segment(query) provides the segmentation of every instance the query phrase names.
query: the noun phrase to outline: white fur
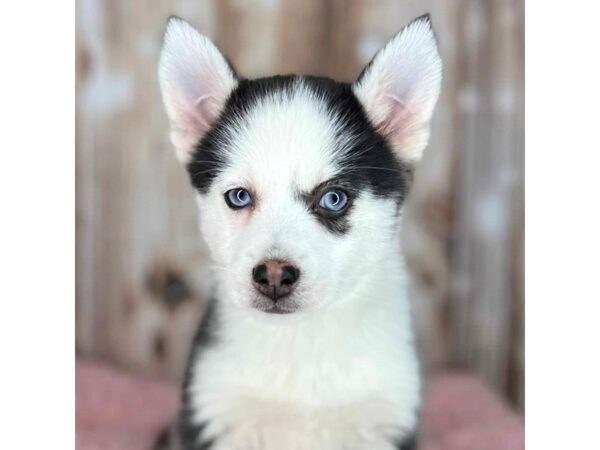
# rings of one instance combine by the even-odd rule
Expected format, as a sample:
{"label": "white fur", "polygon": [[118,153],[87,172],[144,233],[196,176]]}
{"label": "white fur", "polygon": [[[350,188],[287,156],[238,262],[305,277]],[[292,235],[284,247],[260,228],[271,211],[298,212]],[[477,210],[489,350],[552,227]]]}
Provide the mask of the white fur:
{"label": "white fur", "polygon": [[442,63],[438,51],[435,37],[428,18],[423,17],[412,22],[394,37],[391,42],[378,52],[364,75],[354,87],[355,95],[360,99],[373,122],[390,138],[401,158],[415,163],[420,158],[429,138],[429,123],[440,92],[442,75]]}
{"label": "white fur", "polygon": [[[309,91],[299,76],[292,93],[266,96],[226,132],[228,166],[219,174],[206,194],[198,194],[200,224],[214,261],[219,318],[215,343],[203,349],[192,371],[191,390],[194,422],[207,425],[203,437],[220,436],[211,450],[394,450],[393,440],[415,431],[421,388],[399,241],[400,222],[394,200],[376,197],[365,189],[355,200],[349,216],[351,225],[347,233],[338,236],[319,223],[298,196],[336,175],[341,165],[339,150],[351,137],[337,136],[337,120],[320,99]],[[435,59],[431,49],[431,30],[418,24],[404,32],[382,51],[355,91],[373,118],[381,117],[393,107],[380,107],[370,100],[387,100],[376,85],[383,77],[396,87],[394,70],[400,69],[404,89],[392,91],[422,121],[427,122],[438,90],[428,81],[440,78],[435,68],[425,84],[416,81]],[[270,315],[252,308],[251,268],[268,258],[281,258],[294,262],[302,272],[294,294],[299,310],[289,315]],[[219,99],[236,85],[218,62],[210,68],[218,74],[206,74],[191,56],[209,53],[211,62],[219,61],[205,39],[192,44],[193,49],[182,49],[192,35],[185,29],[168,31],[178,39],[166,42],[168,55],[161,63],[174,68],[174,61],[192,63],[194,75],[221,80]],[[178,128],[180,76],[161,71],[161,82],[170,117]],[[233,212],[223,200],[225,191],[239,186],[251,191],[256,206]],[[416,145],[404,134],[407,158],[414,159],[423,143],[419,134]],[[185,86],[208,86],[202,79],[182,79]],[[192,148],[180,143],[179,149],[185,154]],[[396,65],[395,58],[401,58],[405,63]],[[190,98],[204,95],[194,91]],[[425,49],[410,49],[411,44]]]}
{"label": "white fur", "polygon": [[[294,97],[276,96],[264,100],[245,121],[240,121],[227,138],[232,144],[231,166],[221,174],[207,195],[198,195],[201,226],[215,260],[217,283],[223,321],[218,330],[222,343],[203,355],[196,370],[195,398],[198,424],[210,419],[208,435],[230,430],[225,440],[219,440],[215,449],[277,450],[284,449],[392,449],[391,439],[413,430],[421,390],[405,291],[393,200],[376,199],[366,192],[356,199],[351,217],[352,226],[347,235],[339,237],[324,228],[295,196],[296,191],[307,191],[335,175],[335,119],[328,116],[321,102],[298,84]],[[297,289],[301,310],[289,316],[268,316],[251,308],[252,288],[249,275],[253,266],[269,256],[295,261],[302,273]],[[223,192],[239,185],[255,192],[257,209],[232,213],[223,200]]]}
{"label": "white fur", "polygon": [[352,295],[337,298],[339,304],[302,318],[286,317],[261,320],[233,309],[227,311],[219,336],[225,342],[205,352],[196,369],[197,377],[194,387],[198,423],[208,422],[207,435],[229,431],[214,449],[278,450],[283,449],[313,450],[348,449],[392,450],[391,440],[410,433],[416,423],[415,409],[419,403],[420,388],[418,370],[401,280],[391,286],[377,289],[376,295],[364,292],[374,286],[370,285]]}

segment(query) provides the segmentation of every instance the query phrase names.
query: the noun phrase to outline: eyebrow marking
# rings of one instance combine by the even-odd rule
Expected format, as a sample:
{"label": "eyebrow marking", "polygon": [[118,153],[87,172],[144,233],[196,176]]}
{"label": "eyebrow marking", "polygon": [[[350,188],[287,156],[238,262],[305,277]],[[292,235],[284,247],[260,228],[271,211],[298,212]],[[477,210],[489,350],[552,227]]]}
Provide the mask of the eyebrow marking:
{"label": "eyebrow marking", "polygon": [[[349,215],[352,209],[354,199],[358,196],[360,191],[357,186],[350,183],[342,176],[337,176],[316,185],[310,192],[298,192],[298,196],[305,204],[310,213],[333,234],[342,235],[348,232],[350,227]],[[342,212],[338,214],[325,214],[319,210],[318,206],[320,195],[326,192],[328,188],[339,188],[348,194],[348,199],[349,203],[346,209]]]}

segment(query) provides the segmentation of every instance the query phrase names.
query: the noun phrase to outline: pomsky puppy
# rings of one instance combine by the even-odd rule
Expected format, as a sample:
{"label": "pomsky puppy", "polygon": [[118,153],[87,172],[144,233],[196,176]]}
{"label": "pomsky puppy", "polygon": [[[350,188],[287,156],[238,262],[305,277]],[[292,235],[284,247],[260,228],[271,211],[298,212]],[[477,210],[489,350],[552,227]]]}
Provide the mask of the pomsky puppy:
{"label": "pomsky puppy", "polygon": [[413,334],[400,239],[401,215],[414,167],[428,142],[429,124],[440,90],[442,65],[428,15],[413,20],[379,51],[354,83],[342,83],[321,77],[290,75],[249,80],[240,77],[215,45],[186,22],[173,16],[168,22],[159,67],[160,84],[171,127],[171,139],[196,191],[201,231],[209,247],[214,269],[214,295],[193,344],[183,387],[181,415],[160,444],[176,450],[406,450],[414,448],[421,398],[420,372]]}

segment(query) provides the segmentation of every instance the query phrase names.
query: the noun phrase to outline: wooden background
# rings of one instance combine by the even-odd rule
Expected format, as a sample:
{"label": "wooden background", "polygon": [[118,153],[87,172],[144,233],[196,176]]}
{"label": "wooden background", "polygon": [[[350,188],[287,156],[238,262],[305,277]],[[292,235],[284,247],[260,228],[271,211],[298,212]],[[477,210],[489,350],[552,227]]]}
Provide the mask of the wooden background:
{"label": "wooden background", "polygon": [[179,166],[167,138],[167,119],[162,107],[157,80],[157,62],[165,20],[172,13],[186,18],[217,43],[242,75],[249,77],[292,72],[326,75],[350,82],[375,53],[409,20],[430,11],[444,62],[444,84],[433,122],[432,140],[418,172],[405,216],[404,235],[408,263],[414,275],[413,296],[418,333],[427,369],[465,368],[481,375],[518,408],[523,409],[523,303],[524,17],[522,0],[417,0],[413,1],[271,0],[251,1],[233,0],[79,0],[77,6],[77,136],[77,257],[76,340],[78,353],[108,360],[125,368],[176,380],[181,376],[190,338],[203,312],[208,288],[205,247],[198,236],[195,205],[185,172]]}

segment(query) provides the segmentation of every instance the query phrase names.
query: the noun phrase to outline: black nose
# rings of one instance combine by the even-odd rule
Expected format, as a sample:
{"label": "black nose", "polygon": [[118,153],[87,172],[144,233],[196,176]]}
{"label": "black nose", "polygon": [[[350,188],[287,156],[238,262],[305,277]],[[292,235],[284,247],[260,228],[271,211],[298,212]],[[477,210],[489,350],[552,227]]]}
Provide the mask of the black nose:
{"label": "black nose", "polygon": [[268,260],[263,263],[255,266],[252,272],[253,285],[261,293],[276,302],[280,299],[289,295],[293,290],[300,275],[300,270],[288,262],[279,260]]}

